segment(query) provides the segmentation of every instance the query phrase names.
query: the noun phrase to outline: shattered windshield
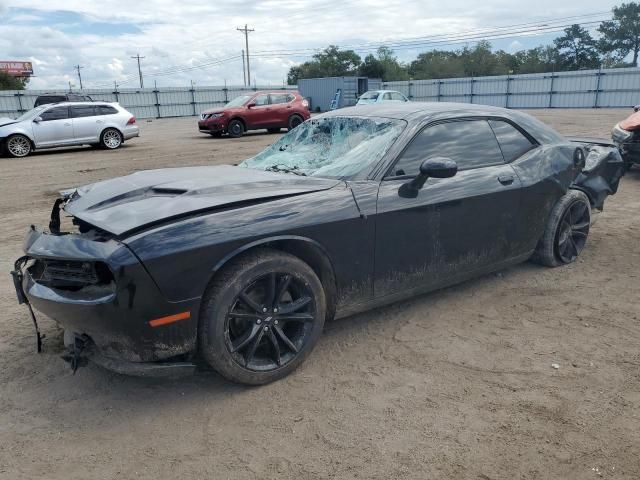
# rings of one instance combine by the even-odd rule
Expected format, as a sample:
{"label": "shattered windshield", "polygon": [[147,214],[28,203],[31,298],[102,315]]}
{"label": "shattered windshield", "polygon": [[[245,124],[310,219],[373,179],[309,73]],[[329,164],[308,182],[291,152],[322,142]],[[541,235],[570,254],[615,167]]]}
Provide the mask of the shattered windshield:
{"label": "shattered windshield", "polygon": [[327,117],[308,120],[285,135],[278,141],[254,157],[244,161],[238,166],[271,171],[278,171],[303,175],[340,178],[350,176],[379,161],[400,134],[406,125],[404,121],[395,119],[368,117]]}

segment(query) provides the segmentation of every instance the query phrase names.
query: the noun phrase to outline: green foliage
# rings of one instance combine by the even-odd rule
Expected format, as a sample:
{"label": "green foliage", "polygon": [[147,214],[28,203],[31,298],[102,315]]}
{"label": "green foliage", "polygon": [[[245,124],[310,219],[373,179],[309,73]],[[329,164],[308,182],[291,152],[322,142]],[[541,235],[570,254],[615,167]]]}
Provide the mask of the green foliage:
{"label": "green foliage", "polygon": [[586,29],[577,24],[575,24],[564,29],[564,35],[555,39],[554,44],[558,52],[560,61],[563,68],[567,70],[573,70],[599,68],[599,56],[595,41]]}
{"label": "green foliage", "polygon": [[600,23],[598,30],[602,38],[595,40],[587,30],[577,24],[565,29],[562,35],[555,39],[552,45],[542,46],[513,53],[492,50],[491,44],[486,40],[478,42],[475,46],[450,51],[436,50],[421,53],[407,65],[400,63],[391,48],[381,46],[375,54],[368,54],[363,60],[352,50],[341,50],[332,44],[319,54],[314,55],[312,60],[291,68],[288,75],[288,84],[295,84],[301,78],[360,75],[387,81],[414,79],[432,79],[513,74],[536,73],[597,68],[601,66],[609,68],[627,66],[625,58],[632,56],[631,66],[637,66],[640,53],[640,3],[631,2],[612,8],[613,20]]}
{"label": "green foliage", "polygon": [[288,75],[288,84],[295,84],[299,78],[334,77],[356,75],[361,62],[361,57],[352,50],[340,50],[335,46],[331,45],[323,51],[314,55],[311,60],[291,69]]}
{"label": "green foliage", "polygon": [[359,68],[359,75],[371,78],[380,78],[384,81],[391,81],[408,80],[409,76],[406,67],[399,62],[392,49],[382,46],[377,49],[376,56],[371,54],[367,55]]}
{"label": "green foliage", "polygon": [[633,55],[631,65],[638,67],[638,57],[640,50],[640,4],[633,2],[627,4],[623,3],[621,6],[613,8],[613,20],[602,22],[598,29],[602,36],[598,47],[605,56],[605,62],[612,64],[620,63],[629,53]]}
{"label": "green foliage", "polygon": [[0,72],[0,90],[24,90],[29,80],[28,77],[14,77],[4,72]]}

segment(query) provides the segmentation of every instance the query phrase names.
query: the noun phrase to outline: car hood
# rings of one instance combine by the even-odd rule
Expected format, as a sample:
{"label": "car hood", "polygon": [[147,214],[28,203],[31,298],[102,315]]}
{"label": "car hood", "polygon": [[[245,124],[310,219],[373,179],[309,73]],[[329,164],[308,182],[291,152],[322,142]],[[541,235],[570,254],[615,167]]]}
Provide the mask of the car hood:
{"label": "car hood", "polygon": [[7,118],[8,117],[4,117],[0,118],[0,126],[3,126],[8,125],[13,123],[17,123],[15,119]]}
{"label": "car hood", "polygon": [[261,202],[329,189],[338,184],[340,180],[296,176],[292,174],[270,172],[241,167],[219,166],[172,168],[144,171],[70,190],[61,193],[67,200],[64,211],[89,224],[116,235],[120,235],[168,221],[254,202]]}

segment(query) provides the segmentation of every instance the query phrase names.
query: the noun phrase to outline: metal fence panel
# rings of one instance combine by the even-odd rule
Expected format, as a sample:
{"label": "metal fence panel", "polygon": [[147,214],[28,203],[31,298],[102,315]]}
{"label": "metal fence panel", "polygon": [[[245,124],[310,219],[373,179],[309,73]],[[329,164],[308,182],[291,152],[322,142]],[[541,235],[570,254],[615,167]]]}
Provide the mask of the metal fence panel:
{"label": "metal fence panel", "polygon": [[[252,93],[258,90],[274,91],[279,90],[297,90],[296,86],[273,87],[267,86],[246,87],[240,86],[227,87],[219,86],[172,87],[137,89],[133,88],[123,89],[86,89],[76,93],[80,93],[91,96],[94,100],[120,103],[125,108],[138,118],[155,118],[198,115],[204,110],[221,106],[239,95]],[[65,94],[69,91],[50,91],[24,90],[22,91],[0,91],[0,117],[15,117],[32,108],[37,97],[46,93],[54,93]]]}
{"label": "metal fence panel", "polygon": [[474,103],[516,108],[622,108],[640,104],[640,68],[630,67],[626,68],[557,72],[502,76],[463,78],[453,78],[437,80],[416,80],[387,82],[383,83],[383,88],[399,91],[415,101],[436,101]]}

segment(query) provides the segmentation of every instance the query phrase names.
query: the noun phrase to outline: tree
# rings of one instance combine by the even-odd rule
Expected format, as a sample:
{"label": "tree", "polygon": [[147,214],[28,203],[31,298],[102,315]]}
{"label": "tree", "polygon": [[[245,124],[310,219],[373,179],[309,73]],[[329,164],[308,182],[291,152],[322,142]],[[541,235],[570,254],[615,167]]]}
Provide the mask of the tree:
{"label": "tree", "polygon": [[361,58],[352,50],[340,50],[337,46],[331,45],[321,52],[313,55],[312,60],[291,68],[288,74],[288,83],[295,84],[299,78],[311,78],[341,76],[347,76],[356,74],[361,63]]}
{"label": "tree", "polygon": [[372,78],[380,78],[384,81],[396,81],[410,79],[406,67],[399,62],[392,49],[382,46],[377,49],[376,56],[370,54],[365,57],[364,61],[360,66],[359,71],[360,75]]}
{"label": "tree", "polygon": [[464,76],[464,68],[461,60],[457,52],[435,50],[419,54],[416,60],[412,61],[408,70],[412,78],[419,79],[435,79],[460,77]]}
{"label": "tree", "polygon": [[602,22],[598,29],[602,36],[599,44],[601,52],[612,55],[607,58],[608,62],[615,63],[622,60],[631,53],[633,55],[632,66],[638,67],[638,58],[640,51],[640,4],[632,2],[613,8],[613,20]]}
{"label": "tree", "polygon": [[564,29],[564,35],[555,39],[554,43],[558,51],[562,67],[566,69],[574,69],[597,68],[599,65],[599,57],[595,41],[586,29],[577,24],[575,24]]}
{"label": "tree", "polygon": [[0,90],[24,90],[29,80],[28,77],[15,77],[10,75],[5,72],[0,72]]}

